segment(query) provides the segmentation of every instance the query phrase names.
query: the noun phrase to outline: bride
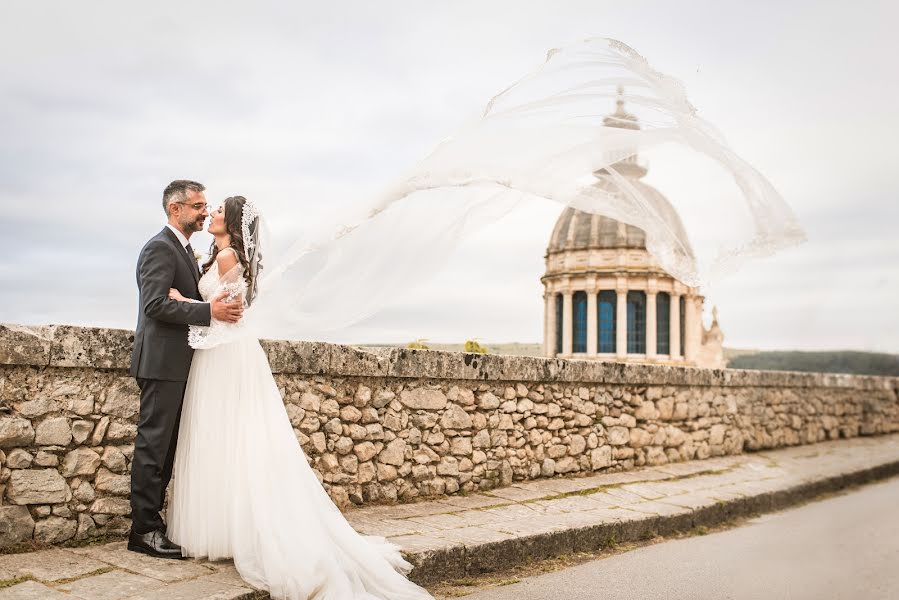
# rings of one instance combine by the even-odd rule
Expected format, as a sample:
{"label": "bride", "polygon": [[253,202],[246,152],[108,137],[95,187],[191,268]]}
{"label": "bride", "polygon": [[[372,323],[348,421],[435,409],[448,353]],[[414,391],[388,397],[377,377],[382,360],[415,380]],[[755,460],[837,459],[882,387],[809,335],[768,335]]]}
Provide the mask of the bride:
{"label": "bride", "polygon": [[[215,321],[207,328],[191,327],[190,342],[196,348],[184,398],[174,469],[174,489],[168,512],[168,537],[182,547],[183,555],[214,560],[232,558],[241,577],[253,586],[267,590],[275,600],[397,600],[430,599],[428,592],[403,577],[412,567],[385,538],[363,536],[355,532],[326,493],[309,464],[295,436],[265,354],[258,341],[247,333],[244,322],[231,325]],[[259,214],[252,202],[234,195],[212,214],[208,230],[215,239],[198,288],[205,300],[226,291],[250,306],[255,299],[261,263]],[[190,302],[173,289],[170,298]]]}

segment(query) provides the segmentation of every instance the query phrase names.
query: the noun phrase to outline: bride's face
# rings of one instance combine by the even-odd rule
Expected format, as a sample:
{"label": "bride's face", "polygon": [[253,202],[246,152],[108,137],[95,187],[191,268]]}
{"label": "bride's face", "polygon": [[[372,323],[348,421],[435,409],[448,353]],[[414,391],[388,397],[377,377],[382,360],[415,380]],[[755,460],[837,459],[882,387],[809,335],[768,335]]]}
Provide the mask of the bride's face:
{"label": "bride's face", "polygon": [[207,229],[208,233],[213,235],[226,233],[224,205],[221,205],[210,214],[210,221]]}

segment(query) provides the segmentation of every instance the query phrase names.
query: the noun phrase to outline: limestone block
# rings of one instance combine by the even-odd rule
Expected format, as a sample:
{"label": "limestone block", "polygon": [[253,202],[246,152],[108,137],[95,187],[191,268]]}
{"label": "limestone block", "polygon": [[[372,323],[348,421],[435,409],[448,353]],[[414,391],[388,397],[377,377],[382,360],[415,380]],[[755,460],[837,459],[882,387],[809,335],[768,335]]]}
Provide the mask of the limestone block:
{"label": "limestone block", "polygon": [[42,416],[48,413],[58,410],[55,402],[48,396],[42,396],[38,398],[15,404],[16,411],[22,416],[30,419]]}
{"label": "limestone block", "polygon": [[26,469],[30,467],[33,461],[33,456],[28,452],[20,448],[16,448],[8,453],[6,460],[7,467],[11,469]]}
{"label": "limestone block", "polygon": [[101,458],[97,453],[88,448],[81,447],[69,452],[65,457],[62,468],[62,472],[66,477],[70,477],[78,475],[93,475],[97,470],[101,463]]}
{"label": "limestone block", "polygon": [[93,430],[93,422],[82,420],[77,420],[72,425],[72,438],[77,445],[83,444],[88,438]]}
{"label": "limestone block", "polygon": [[306,411],[317,413],[320,411],[321,403],[322,399],[320,395],[310,392],[304,392],[301,397],[299,402],[299,406]]}
{"label": "limestone block", "polygon": [[360,484],[364,484],[374,481],[376,474],[376,468],[373,462],[359,463],[357,469],[357,480]]}
{"label": "limestone block", "polygon": [[110,441],[120,442],[123,441],[132,441],[135,439],[137,432],[137,424],[113,420],[109,424],[108,430],[106,432],[106,439]]}
{"label": "limestone block", "polygon": [[31,446],[35,438],[35,432],[30,421],[28,420],[16,417],[0,417],[0,448],[11,448],[19,446]]}
{"label": "limestone block", "polygon": [[646,401],[641,404],[635,411],[634,416],[637,420],[648,421],[657,419],[659,416],[659,412],[656,408],[654,402]]}
{"label": "limestone block", "polygon": [[400,394],[400,402],[405,406],[410,409],[439,410],[444,408],[447,404],[447,398],[445,394],[439,390],[423,388],[417,388],[412,390],[403,390]]}
{"label": "limestone block", "polygon": [[666,435],[665,446],[670,447],[676,447],[681,445],[686,441],[687,437],[685,433],[680,429],[674,426],[668,426],[666,429]]}
{"label": "limestone block", "polygon": [[91,446],[99,446],[103,440],[106,434],[110,424],[110,417],[104,415],[97,423],[91,437]]}
{"label": "limestone block", "polygon": [[320,413],[323,417],[330,418],[339,417],[340,413],[340,404],[333,398],[326,398],[321,402]]}
{"label": "limestone block", "polygon": [[7,496],[12,503],[17,505],[34,504],[46,504],[63,502],[67,501],[71,492],[64,479],[56,469],[33,469],[29,470],[15,470],[11,474],[7,491]]}
{"label": "limestone block", "polygon": [[[348,453],[354,450],[354,443],[352,439],[348,437],[340,437],[337,441],[335,445],[335,449],[339,455],[343,455]],[[373,445],[369,444],[372,448],[372,457],[374,453],[373,449]]]}
{"label": "limestone block", "polygon": [[94,520],[88,515],[80,512],[77,519],[77,527],[75,539],[80,540],[84,540],[96,536],[96,526]]}
{"label": "limestone block", "polygon": [[343,406],[339,412],[340,418],[343,422],[352,423],[356,423],[362,420],[362,412],[357,408],[353,406]]}
{"label": "limestone block", "polygon": [[114,497],[105,497],[95,500],[90,509],[91,513],[95,514],[116,515],[126,516],[130,514],[131,510],[129,499]]}
{"label": "limestone block", "polygon": [[100,399],[100,412],[105,414],[127,419],[134,417],[138,412],[140,407],[139,390],[134,379],[130,377],[121,377],[116,380],[112,386],[101,392]]}
{"label": "limestone block", "polygon": [[0,365],[16,365],[47,366],[49,362],[54,331],[52,327],[40,327],[10,326],[0,324]]}
{"label": "limestone block", "polygon": [[59,462],[58,455],[42,450],[37,452],[34,461],[36,465],[44,467],[53,467],[58,466]]}
{"label": "limestone block", "polygon": [[660,465],[668,463],[668,458],[664,451],[664,449],[656,446],[652,446],[647,449],[646,456],[646,463],[649,465]]}
{"label": "limestone block", "polygon": [[73,493],[74,498],[80,502],[87,503],[93,502],[95,498],[95,492],[91,484],[87,481],[83,481],[78,486]]}
{"label": "limestone block", "polygon": [[714,446],[723,444],[724,438],[727,428],[724,424],[717,424],[712,427],[710,432],[709,443]]}
{"label": "limestone block", "polygon": [[593,449],[590,454],[591,463],[593,470],[599,470],[599,469],[611,466],[612,462],[612,450],[611,446],[607,445]]}
{"label": "limestone block", "polygon": [[478,394],[478,407],[483,410],[494,410],[500,406],[500,400],[492,393],[486,390],[485,392]]}
{"label": "limestone block", "polygon": [[572,455],[578,455],[584,452],[587,446],[587,441],[583,436],[575,434],[571,436],[571,440],[569,442],[568,452]]}
{"label": "limestone block", "polygon": [[72,441],[72,432],[67,418],[63,417],[54,417],[46,419],[37,425],[34,443],[37,445],[51,445],[66,446]]}
{"label": "limestone block", "polygon": [[98,491],[121,496],[128,496],[130,493],[131,482],[129,474],[121,475],[115,474],[105,468],[100,468],[95,479],[95,489]]}
{"label": "limestone block", "polygon": [[491,439],[488,430],[482,429],[476,433],[473,438],[472,443],[475,448],[486,448],[490,447],[491,443]]}
{"label": "limestone block", "polygon": [[472,406],[475,402],[474,392],[472,390],[454,385],[448,390],[447,395],[448,400],[462,406]]}
{"label": "limestone block", "polygon": [[126,470],[127,464],[124,453],[117,446],[107,446],[104,450],[101,459],[102,464],[106,466],[111,471],[115,473],[121,473]]}
{"label": "limestone block", "polygon": [[382,482],[387,482],[396,480],[398,476],[397,470],[394,466],[381,463],[376,464],[377,474],[377,479]]}
{"label": "limestone block", "polygon": [[34,538],[38,541],[51,544],[60,543],[74,537],[77,529],[77,521],[73,519],[69,519],[56,516],[53,516],[36,522],[34,530]]}
{"label": "limestone block", "polygon": [[315,432],[309,436],[311,445],[317,453],[323,453],[327,448],[326,438],[324,433],[320,432]]}
{"label": "limestone block", "polygon": [[470,456],[472,452],[472,439],[469,437],[455,437],[450,440],[450,451],[453,455],[462,456]]}
{"label": "limestone block", "polygon": [[562,474],[573,472],[579,470],[578,462],[574,457],[566,456],[556,461],[555,466],[555,472]]}
{"label": "limestone block", "polygon": [[630,439],[630,436],[628,428],[619,426],[609,428],[608,433],[608,440],[611,445],[617,446],[621,446],[629,443]]}
{"label": "limestone block", "polygon": [[450,404],[444,412],[440,420],[440,424],[443,429],[451,429],[455,430],[464,429],[470,429],[472,426],[472,418],[464,409],[454,404]]}
{"label": "limestone block", "polygon": [[365,441],[356,445],[354,449],[355,454],[359,461],[364,462],[370,461],[374,457],[377,452],[374,444],[369,441]]}
{"label": "limestone block", "polygon": [[71,400],[71,411],[80,416],[87,416],[94,412],[94,397],[91,395],[84,397],[78,397]]}
{"label": "limestone block", "polygon": [[25,506],[0,506],[0,548],[11,546],[32,539],[35,523],[27,507]]}
{"label": "limestone block", "polygon": [[133,340],[133,332],[127,330],[70,326],[56,326],[49,366],[58,367],[86,367],[106,369],[127,369],[130,363]]}
{"label": "limestone block", "polygon": [[406,442],[399,438],[398,438],[388,443],[378,456],[379,462],[390,465],[396,466],[400,466],[403,464],[406,447]]}

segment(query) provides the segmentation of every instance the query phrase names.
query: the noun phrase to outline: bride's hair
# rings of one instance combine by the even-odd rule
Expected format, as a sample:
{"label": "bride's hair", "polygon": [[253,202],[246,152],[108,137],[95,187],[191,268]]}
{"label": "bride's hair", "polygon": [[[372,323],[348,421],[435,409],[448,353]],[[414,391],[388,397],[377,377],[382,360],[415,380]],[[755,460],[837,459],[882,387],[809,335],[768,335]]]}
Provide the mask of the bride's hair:
{"label": "bride's hair", "polygon": [[[225,199],[224,204],[224,223],[226,231],[230,236],[230,247],[235,250],[237,257],[244,270],[243,274],[248,286],[252,286],[250,266],[245,250],[242,228],[243,207],[246,202],[246,198],[242,196],[233,196]],[[210,258],[203,266],[203,273],[207,272],[216,259],[219,250],[214,240],[210,250]]]}

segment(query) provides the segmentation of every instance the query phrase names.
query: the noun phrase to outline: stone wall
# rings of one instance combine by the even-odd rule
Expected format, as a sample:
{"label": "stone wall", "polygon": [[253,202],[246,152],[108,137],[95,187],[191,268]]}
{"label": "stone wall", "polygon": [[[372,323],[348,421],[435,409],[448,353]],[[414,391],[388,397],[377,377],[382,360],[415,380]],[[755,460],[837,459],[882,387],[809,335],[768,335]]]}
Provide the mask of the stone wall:
{"label": "stone wall", "polygon": [[[351,347],[321,343],[265,341],[265,348],[299,441],[332,498],[341,506],[374,502],[404,502],[419,497],[483,490],[527,479],[625,469],[849,437],[899,431],[899,378],[702,369],[395,349],[368,353]],[[129,331],[61,326],[33,328],[0,325],[0,547],[35,540],[51,544],[128,531],[130,472],[139,403],[137,384],[127,375],[132,335]]]}

